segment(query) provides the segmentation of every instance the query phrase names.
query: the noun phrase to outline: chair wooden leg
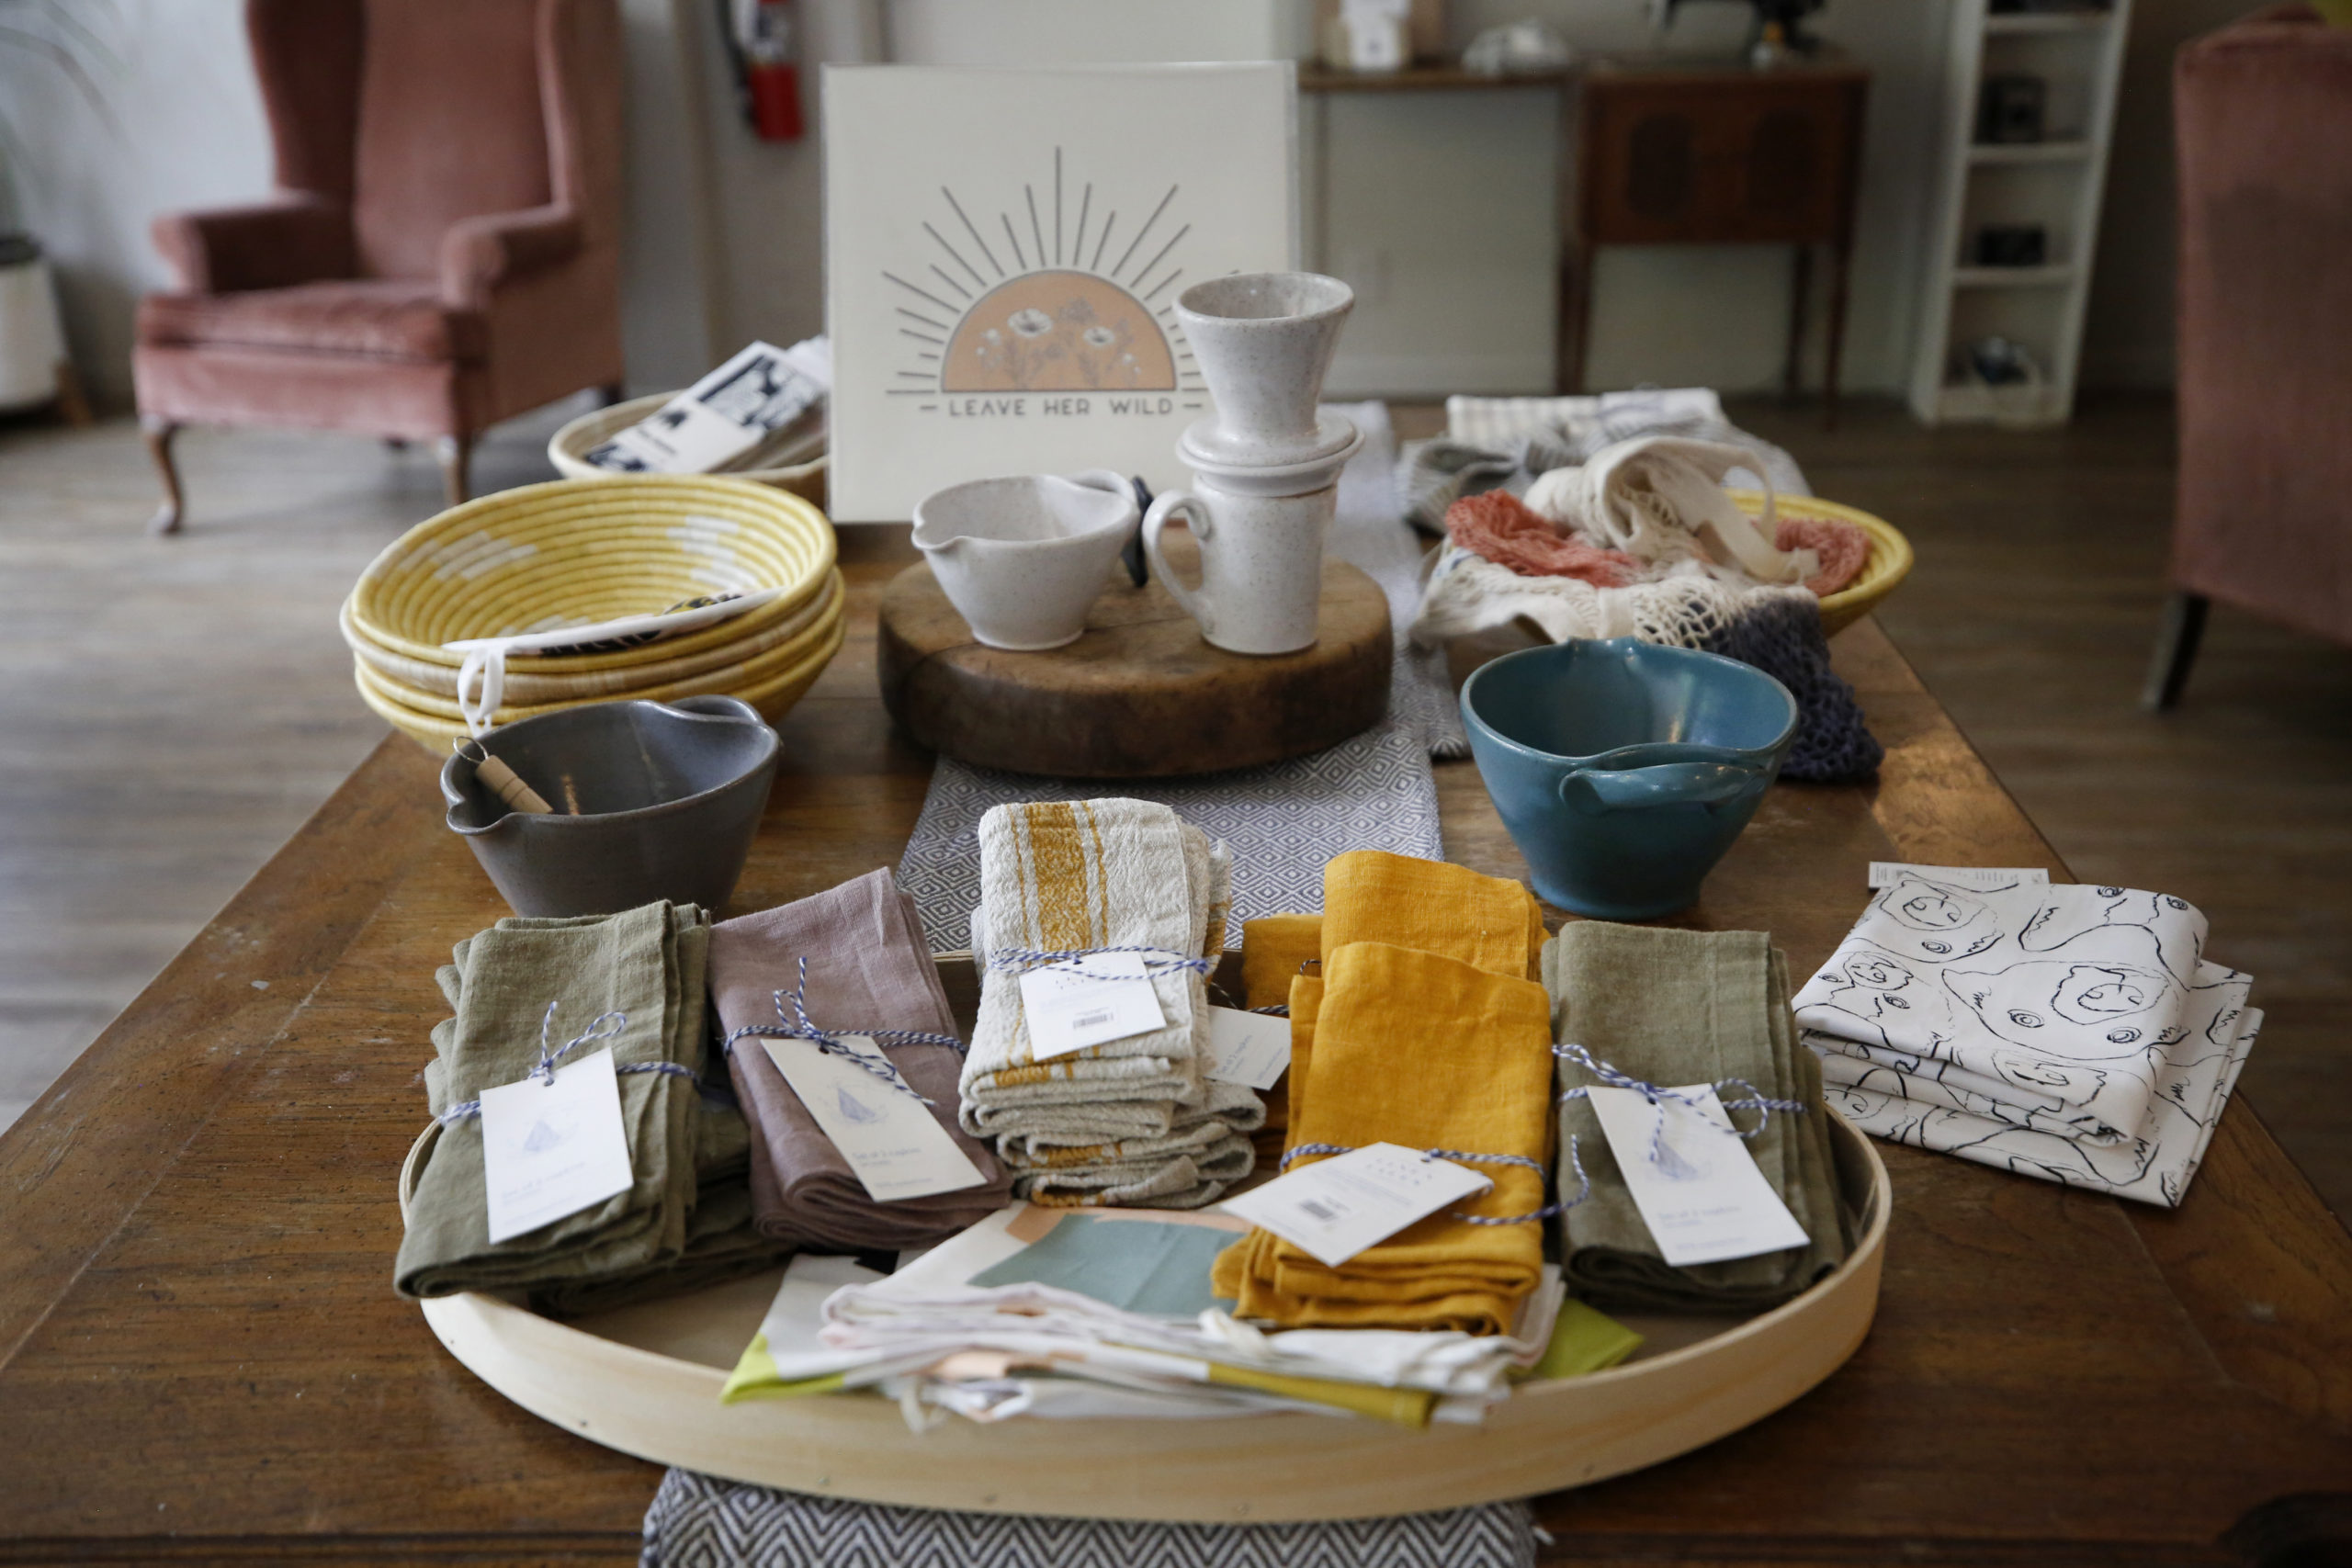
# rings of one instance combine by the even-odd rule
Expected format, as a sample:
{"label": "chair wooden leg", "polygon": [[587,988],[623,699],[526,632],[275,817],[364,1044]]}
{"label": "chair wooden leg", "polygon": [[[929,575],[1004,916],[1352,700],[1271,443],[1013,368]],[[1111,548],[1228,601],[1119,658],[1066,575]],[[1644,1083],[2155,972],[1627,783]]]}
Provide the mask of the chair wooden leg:
{"label": "chair wooden leg", "polygon": [[2199,648],[2209,608],[2207,596],[2186,592],[2175,592],[2165,603],[2154,655],[2142,698],[2143,707],[2151,712],[2165,712],[2177,705]]}
{"label": "chair wooden leg", "polygon": [[436,451],[443,473],[446,504],[453,508],[470,498],[469,477],[469,463],[473,441],[471,435],[453,435],[437,438]]}
{"label": "chair wooden leg", "polygon": [[56,367],[56,388],[55,409],[63,423],[72,427],[86,427],[93,423],[93,413],[78,371],[70,360],[60,359]]}
{"label": "chair wooden leg", "polygon": [[1790,315],[1782,376],[1782,400],[1792,402],[1801,395],[1803,380],[1803,357],[1812,289],[1813,247],[1808,243],[1795,245],[1792,263]]}
{"label": "chair wooden leg", "polygon": [[174,422],[154,418],[141,418],[141,427],[148,451],[157,468],[163,491],[163,502],[150,522],[150,532],[160,536],[180,532],[184,506],[182,486],[171,446],[181,426]]}

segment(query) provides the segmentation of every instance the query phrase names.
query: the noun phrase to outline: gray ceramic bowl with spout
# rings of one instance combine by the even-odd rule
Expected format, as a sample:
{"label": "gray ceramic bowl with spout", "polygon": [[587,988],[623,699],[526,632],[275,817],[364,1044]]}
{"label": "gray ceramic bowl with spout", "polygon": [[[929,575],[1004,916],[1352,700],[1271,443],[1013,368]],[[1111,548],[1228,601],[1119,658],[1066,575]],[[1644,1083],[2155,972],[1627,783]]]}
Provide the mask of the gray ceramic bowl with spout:
{"label": "gray ceramic bowl with spout", "polygon": [[579,705],[518,721],[485,734],[480,746],[506,763],[554,807],[547,816],[514,811],[474,778],[479,754],[471,744],[445,762],[441,775],[449,828],[462,835],[511,907],[524,916],[576,916],[617,912],[660,899],[721,909],[739,877],[767,801],[779,760],[780,739],[750,705],[724,695],[697,695],[665,703],[639,700]]}

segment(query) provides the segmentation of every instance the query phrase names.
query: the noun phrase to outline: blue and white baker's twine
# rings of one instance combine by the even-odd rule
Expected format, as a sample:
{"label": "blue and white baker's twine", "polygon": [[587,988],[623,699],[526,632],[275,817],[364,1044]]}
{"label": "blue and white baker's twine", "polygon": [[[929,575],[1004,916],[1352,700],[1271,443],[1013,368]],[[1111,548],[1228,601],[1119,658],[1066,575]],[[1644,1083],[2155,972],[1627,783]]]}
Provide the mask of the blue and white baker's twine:
{"label": "blue and white baker's twine", "polygon": [[[560,1002],[551,999],[542,1019],[539,1059],[525,1077],[552,1087],[558,1063],[575,1049],[616,1036],[627,1024],[627,1013],[615,1010],[598,1015],[583,1032],[558,1048],[548,1043]],[[673,1062],[622,1064],[614,1068],[616,1075],[653,1073],[684,1077],[702,1089],[701,1079],[688,1068]],[[448,1106],[435,1120],[446,1126],[481,1115],[481,1100],[477,1099]]]}
{"label": "blue and white baker's twine", "polygon": [[[1088,957],[1115,953],[1143,953],[1147,978],[1163,973],[1189,972],[1210,977],[1216,965],[1216,958],[1194,956],[1151,945],[1128,945],[1079,950],[1053,951],[1001,948],[990,954],[989,968],[1014,972],[1048,968],[1080,977],[1113,982],[1132,979],[1131,976],[1102,974],[1078,966]],[[1236,1010],[1269,1016],[1288,1017],[1287,1003],[1245,1010],[1213,978],[1208,978],[1208,987]]]}
{"label": "blue and white baker's twine", "polygon": [[820,1053],[842,1057],[927,1107],[936,1103],[915,1089],[892,1064],[863,1054],[843,1043],[842,1036],[854,1034],[872,1039],[877,1046],[889,1047],[926,1044],[944,1046],[961,1055],[967,1050],[964,1043],[954,1036],[920,1031],[880,1029],[845,1029],[830,1032],[816,1025],[805,1010],[808,960],[805,954],[798,959],[797,985],[791,989],[773,993],[779,1021],[775,1024],[747,1024],[727,1034],[722,1048],[730,1053],[736,1042],[746,1037],[806,1040],[815,1044]]}
{"label": "blue and white baker's twine", "polygon": [[1213,972],[1216,961],[1204,956],[1188,955],[1153,945],[1134,944],[1078,950],[1050,951],[1009,948],[994,950],[988,957],[990,969],[1018,972],[1050,967],[1059,972],[1110,983],[1133,979],[1133,976],[1102,974],[1079,967],[1086,958],[1127,953],[1142,955],[1147,976],[1173,972],[1188,972],[1206,976]]}
{"label": "blue and white baker's twine", "polygon": [[[1664,1143],[1666,1116],[1663,1102],[1669,1100],[1694,1107],[1701,1103],[1699,1097],[1646,1083],[1595,1057],[1585,1046],[1572,1043],[1555,1043],[1553,1054],[1587,1070],[1609,1087],[1632,1089],[1658,1110],[1658,1123],[1653,1133],[1650,1158],[1663,1168],[1674,1156]],[[1569,1135],[1566,1157],[1579,1182],[1577,1196],[1513,1216],[1484,1216],[1457,1211],[1448,1217],[1474,1224],[1496,1226],[1532,1223],[1562,1213],[1585,1202],[1591,1195],[1591,1181],[1581,1162],[1577,1135]],[[1743,1132],[1734,1122],[1732,1129],[1742,1139],[1752,1139],[1764,1132],[1773,1110],[1801,1115],[1807,1109],[1800,1102],[1766,1097],[1745,1078],[1729,1077],[1712,1085],[1718,1092],[1733,1084],[1748,1090],[1745,1099],[1718,1100],[1725,1111],[1751,1109],[1759,1111],[1758,1122]],[[1435,1148],[1419,1151],[1423,1159],[1514,1166],[1549,1175],[1542,1162],[1524,1156]],[[1349,1154],[1354,1146],[1318,1143],[1297,1145],[1283,1154],[1279,1168],[1285,1170],[1298,1158]],[[1586,1086],[1562,1092],[1555,1103],[1589,1096]]]}
{"label": "blue and white baker's twine", "polygon": [[[1667,1169],[1677,1160],[1664,1142],[1667,1120],[1664,1102],[1670,1100],[1696,1109],[1703,1102],[1698,1095],[1662,1088],[1641,1080],[1594,1056],[1584,1045],[1571,1043],[1555,1043],[1554,1055],[1584,1069],[1608,1087],[1629,1089],[1639,1094],[1658,1112],[1650,1147],[1650,1162]],[[1735,1110],[1757,1110],[1760,1118],[1753,1127],[1741,1131],[1734,1119],[1730,1129],[1743,1140],[1752,1140],[1767,1129],[1772,1111],[1802,1115],[1806,1109],[1800,1101],[1768,1098],[1748,1080],[1735,1077],[1719,1079],[1713,1086],[1726,1114]],[[1586,1085],[1562,1092],[1557,1102],[1589,1097]],[[1722,1100],[1721,1091],[1735,1085],[1747,1091],[1744,1099]]]}

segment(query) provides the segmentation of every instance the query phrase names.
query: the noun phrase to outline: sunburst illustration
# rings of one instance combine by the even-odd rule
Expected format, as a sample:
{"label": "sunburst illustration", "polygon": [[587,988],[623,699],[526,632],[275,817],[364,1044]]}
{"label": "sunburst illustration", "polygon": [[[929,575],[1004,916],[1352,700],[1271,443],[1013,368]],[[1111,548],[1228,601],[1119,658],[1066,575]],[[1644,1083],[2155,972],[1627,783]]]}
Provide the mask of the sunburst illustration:
{"label": "sunburst illustration", "polygon": [[1193,227],[1181,220],[1179,185],[1170,185],[1138,222],[1086,182],[1070,200],[1063,174],[1063,149],[1055,148],[1050,193],[1024,182],[1020,206],[999,209],[992,225],[973,216],[972,206],[942,185],[942,209],[921,225],[932,246],[919,265],[881,276],[901,292],[897,330],[910,357],[890,395],[925,400],[954,393],[1160,394],[1187,411],[1206,407],[1204,387],[1170,303],[1185,271],[1181,250]]}

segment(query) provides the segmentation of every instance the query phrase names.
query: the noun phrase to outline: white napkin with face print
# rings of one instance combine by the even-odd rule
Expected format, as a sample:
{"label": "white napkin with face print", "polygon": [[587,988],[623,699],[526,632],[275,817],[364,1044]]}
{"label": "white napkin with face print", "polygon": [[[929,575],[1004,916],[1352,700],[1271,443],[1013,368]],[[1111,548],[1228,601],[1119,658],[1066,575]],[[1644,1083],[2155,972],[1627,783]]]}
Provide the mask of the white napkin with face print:
{"label": "white napkin with face print", "polygon": [[2260,1026],[2245,1004],[2252,978],[2202,958],[2206,919],[2184,899],[2112,886],[2018,885],[1979,892],[1907,872],[1873,898],[1856,928],[1793,1001],[1806,1043],[1821,1056],[1833,1100],[1868,1132],[1987,1163],[2165,1205],[2178,1201]]}

